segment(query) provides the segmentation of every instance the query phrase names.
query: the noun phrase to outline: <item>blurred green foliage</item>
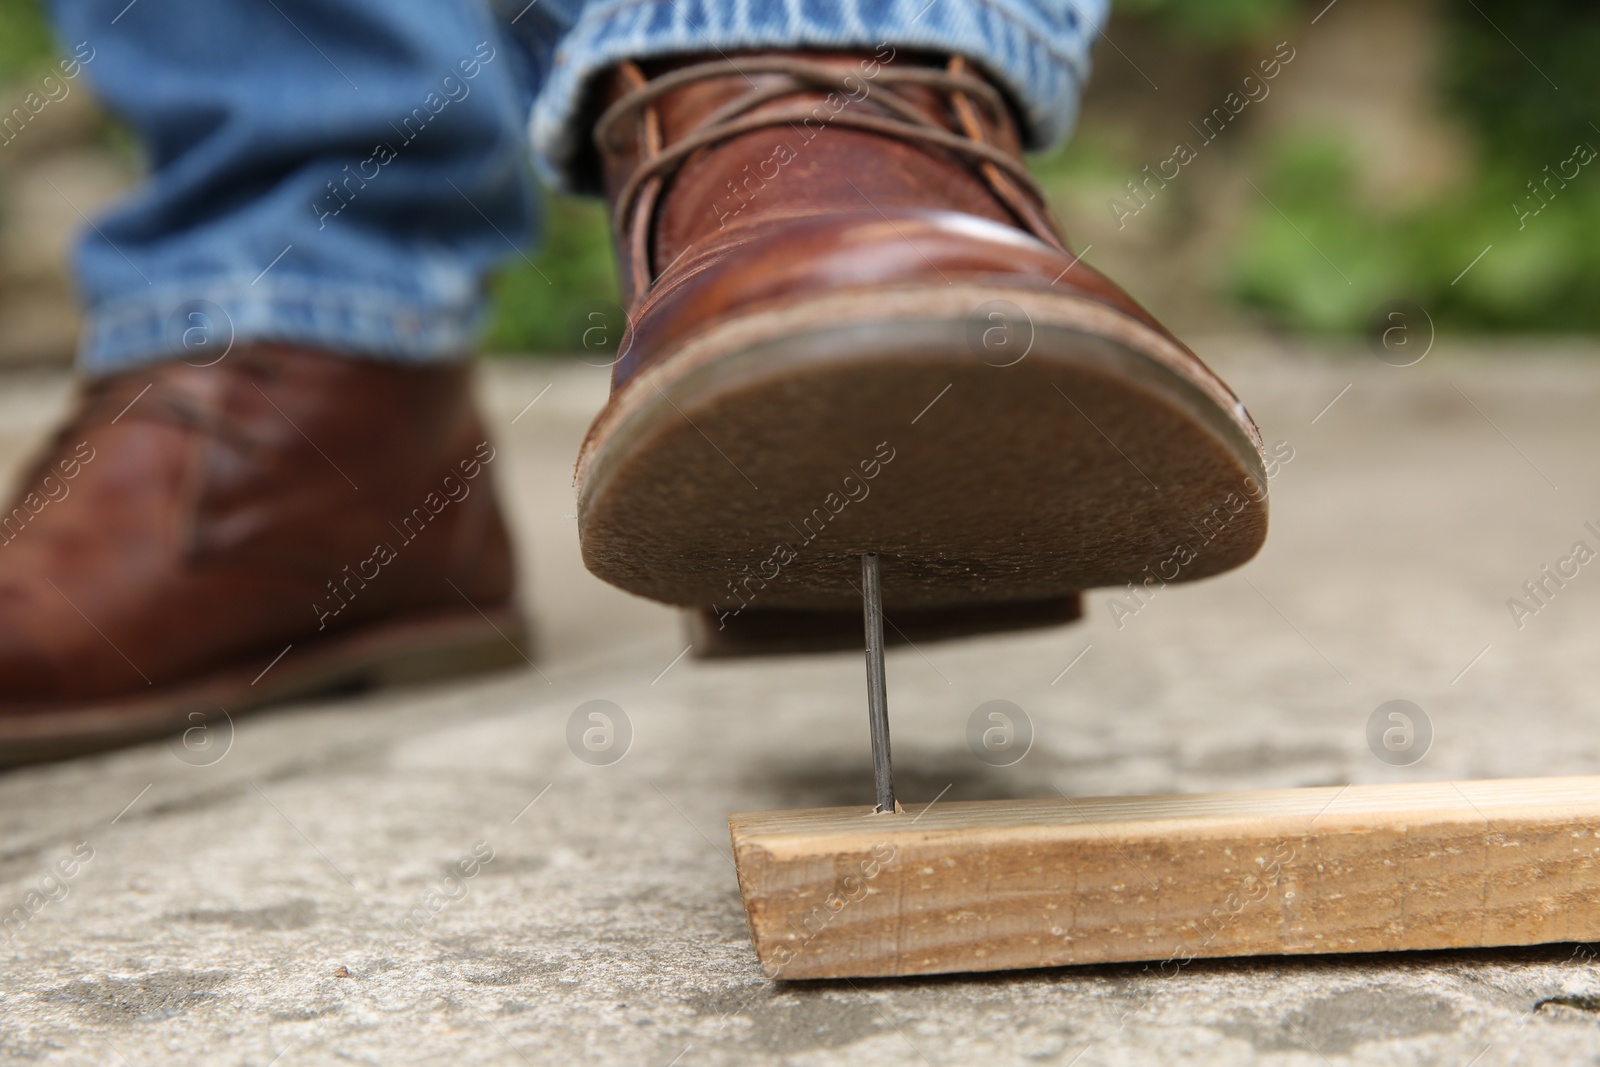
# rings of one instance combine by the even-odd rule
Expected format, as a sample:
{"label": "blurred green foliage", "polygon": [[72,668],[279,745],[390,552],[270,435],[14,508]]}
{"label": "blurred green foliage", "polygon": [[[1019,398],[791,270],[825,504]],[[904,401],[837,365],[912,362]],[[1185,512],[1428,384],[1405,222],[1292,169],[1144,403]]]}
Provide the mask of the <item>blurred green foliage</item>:
{"label": "blurred green foliage", "polygon": [[9,82],[29,73],[51,54],[52,44],[49,28],[42,15],[37,0],[0,0],[0,82]]}
{"label": "blurred green foliage", "polygon": [[1113,0],[1113,7],[1120,14],[1131,14],[1149,18],[1158,30],[1176,40],[1203,46],[1229,45],[1244,40],[1255,40],[1280,23],[1299,6],[1299,0]]}
{"label": "blurred green foliage", "polygon": [[[588,314],[620,299],[606,206],[598,200],[554,194],[545,199],[542,236],[537,253],[529,251],[532,262],[513,258],[491,281],[493,300],[485,344],[490,351],[574,351],[587,347],[613,349],[621,336],[617,330],[585,335],[592,321]],[[613,320],[615,315],[603,314],[605,321]]]}
{"label": "blurred green foliage", "polygon": [[1543,160],[1498,160],[1463,189],[1411,212],[1387,213],[1358,197],[1349,156],[1336,144],[1292,140],[1274,151],[1264,189],[1283,214],[1264,204],[1254,211],[1236,248],[1233,292],[1241,299],[1271,313],[1285,325],[1318,333],[1361,329],[1375,305],[1403,296],[1423,304],[1439,325],[1455,330],[1592,331],[1600,328],[1600,310],[1592,296],[1600,281],[1600,162],[1589,162],[1572,182],[1552,182],[1550,203],[1523,224],[1514,203],[1526,212],[1540,204],[1526,184],[1571,158],[1576,138],[1550,150]]}
{"label": "blurred green foliage", "polygon": [[1447,105],[1474,135],[1475,169],[1451,192],[1421,206],[1397,211],[1359,196],[1352,162],[1340,145],[1293,138],[1274,147],[1262,186],[1283,214],[1266,204],[1256,205],[1236,247],[1232,293],[1290,328],[1321,332],[1358,330],[1378,303],[1401,296],[1426,306],[1439,325],[1455,330],[1600,331],[1600,163],[1571,164],[1578,145],[1600,147],[1592,108],[1600,93],[1600,6],[1589,0],[1474,0],[1474,4],[1446,6],[1442,88]]}

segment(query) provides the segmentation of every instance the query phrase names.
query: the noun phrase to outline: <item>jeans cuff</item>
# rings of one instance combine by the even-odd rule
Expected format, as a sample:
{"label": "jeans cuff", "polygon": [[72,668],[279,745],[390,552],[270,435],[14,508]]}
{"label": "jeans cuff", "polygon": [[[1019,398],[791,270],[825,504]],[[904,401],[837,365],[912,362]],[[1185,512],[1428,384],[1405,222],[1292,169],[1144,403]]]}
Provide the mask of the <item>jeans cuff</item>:
{"label": "jeans cuff", "polygon": [[761,49],[874,49],[885,43],[893,48],[959,54],[980,66],[1018,103],[1028,147],[1047,148],[1066,136],[1076,118],[1079,95],[1088,75],[1089,53],[1106,15],[1107,0],[1069,0],[1053,12],[1030,0],[842,0],[811,17],[807,12],[822,6],[805,2],[781,6],[781,15],[761,20],[752,10],[778,11],[781,5],[750,5],[729,0],[611,0],[589,6],[556,52],[554,64],[530,119],[530,135],[545,179],[563,188],[582,192],[583,158],[591,149],[585,102],[593,79],[623,60],[674,54]]}
{"label": "jeans cuff", "polygon": [[360,287],[319,279],[284,276],[276,279],[210,278],[200,284],[163,286],[92,308],[86,317],[78,354],[79,370],[94,377],[144,364],[177,358],[201,366],[217,362],[236,346],[269,341],[408,363],[438,363],[467,358],[484,317],[484,300],[442,302],[398,297],[392,287]]}

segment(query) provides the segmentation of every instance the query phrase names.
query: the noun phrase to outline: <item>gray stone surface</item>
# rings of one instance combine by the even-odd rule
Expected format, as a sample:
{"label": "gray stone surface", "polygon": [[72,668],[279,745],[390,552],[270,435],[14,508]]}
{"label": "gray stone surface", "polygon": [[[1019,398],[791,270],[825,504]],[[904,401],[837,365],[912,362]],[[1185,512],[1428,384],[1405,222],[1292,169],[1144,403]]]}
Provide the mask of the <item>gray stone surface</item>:
{"label": "gray stone surface", "polygon": [[[196,767],[163,744],[0,776],[0,911],[44,900],[0,958],[0,1062],[81,1064],[606,1063],[635,1064],[1476,1064],[1600,1063],[1600,970],[1585,947],[1193,963],[1175,973],[1134,965],[917,980],[774,986],[760,975],[747,940],[723,823],[730,811],[868,802],[870,782],[859,655],[706,665],[691,659],[674,613],[603,586],[583,572],[575,544],[570,466],[580,434],[603,396],[605,371],[569,364],[505,361],[488,367],[483,391],[498,426],[540,640],[538,671],[313,702],[241,720],[223,757]],[[1587,567],[1518,631],[1505,601],[1600,521],[1600,352],[1505,344],[1496,352],[1444,341],[1419,366],[1393,369],[1359,350],[1321,354],[1216,338],[1200,345],[1293,456],[1274,481],[1273,535],[1257,562],[1223,578],[1163,591],[1119,630],[1100,591],[1084,624],[1048,632],[892,651],[889,688],[902,793],[908,799],[1075,795],[1592,772],[1600,766],[1595,667],[1600,638],[1600,568]],[[0,452],[9,468],[60,410],[66,380],[39,373],[0,381]],[[995,697],[1020,703],[1037,727],[1035,748],[1014,768],[989,768],[965,749],[966,716]],[[1392,768],[1369,752],[1364,728],[1374,707],[1396,697],[1421,705],[1437,736],[1420,763]],[[565,742],[568,715],[591,698],[615,701],[632,721],[632,749],[608,767],[579,762]],[[475,848],[492,856],[428,922],[403,926]],[[94,852],[48,899],[27,897],[76,848]]]}

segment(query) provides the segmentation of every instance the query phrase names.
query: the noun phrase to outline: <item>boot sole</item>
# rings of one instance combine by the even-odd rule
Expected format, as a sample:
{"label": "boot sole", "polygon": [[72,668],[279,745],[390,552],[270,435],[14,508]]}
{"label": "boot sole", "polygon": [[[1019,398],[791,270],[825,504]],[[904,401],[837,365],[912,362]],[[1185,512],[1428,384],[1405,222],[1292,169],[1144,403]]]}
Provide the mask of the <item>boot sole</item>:
{"label": "boot sole", "polygon": [[[211,744],[212,725],[269,705],[331,692],[449,678],[524,664],[529,629],[515,608],[499,608],[480,613],[454,612],[371,626],[316,643],[295,643],[279,663],[265,657],[150,693],[62,706],[0,708],[0,766],[12,766],[87,754],[182,732],[185,744],[195,727],[206,727],[194,736],[195,744]],[[192,762],[214,762],[209,753],[188,745]]]}
{"label": "boot sole", "polygon": [[[906,610],[1041,601],[1129,581],[1196,579],[1236,567],[1257,552],[1266,532],[1265,475],[1258,433],[1226,386],[1173,341],[1114,309],[1068,292],[963,284],[844,293],[755,311],[705,330],[625,384],[591,429],[577,464],[580,534],[585,562],[595,574],[629,591],[667,603],[698,607],[859,611],[859,554],[880,552],[886,608]],[[1005,363],[976,342],[970,310],[1001,300],[1015,309],[1017,360]]]}

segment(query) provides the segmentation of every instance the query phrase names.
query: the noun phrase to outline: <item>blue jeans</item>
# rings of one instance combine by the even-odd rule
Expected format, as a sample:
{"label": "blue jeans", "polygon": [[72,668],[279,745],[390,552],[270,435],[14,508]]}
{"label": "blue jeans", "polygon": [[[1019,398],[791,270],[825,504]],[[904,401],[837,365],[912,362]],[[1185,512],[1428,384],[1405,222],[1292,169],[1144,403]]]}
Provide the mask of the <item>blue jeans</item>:
{"label": "blue jeans", "polygon": [[1069,130],[1108,0],[206,0],[53,0],[54,17],[69,58],[61,73],[84,77],[144,137],[153,175],[128,201],[86,230],[76,252],[76,275],[88,314],[79,365],[93,375],[182,354],[192,362],[229,342],[278,341],[375,358],[425,362],[463,358],[483,317],[485,275],[496,262],[529,244],[538,226],[528,155],[551,182],[571,188],[575,159],[586,144],[585,92],[595,75],[626,58],[764,48],[870,48],[882,43],[965,55],[986,69],[1017,100],[1032,147],[1047,147]]}

